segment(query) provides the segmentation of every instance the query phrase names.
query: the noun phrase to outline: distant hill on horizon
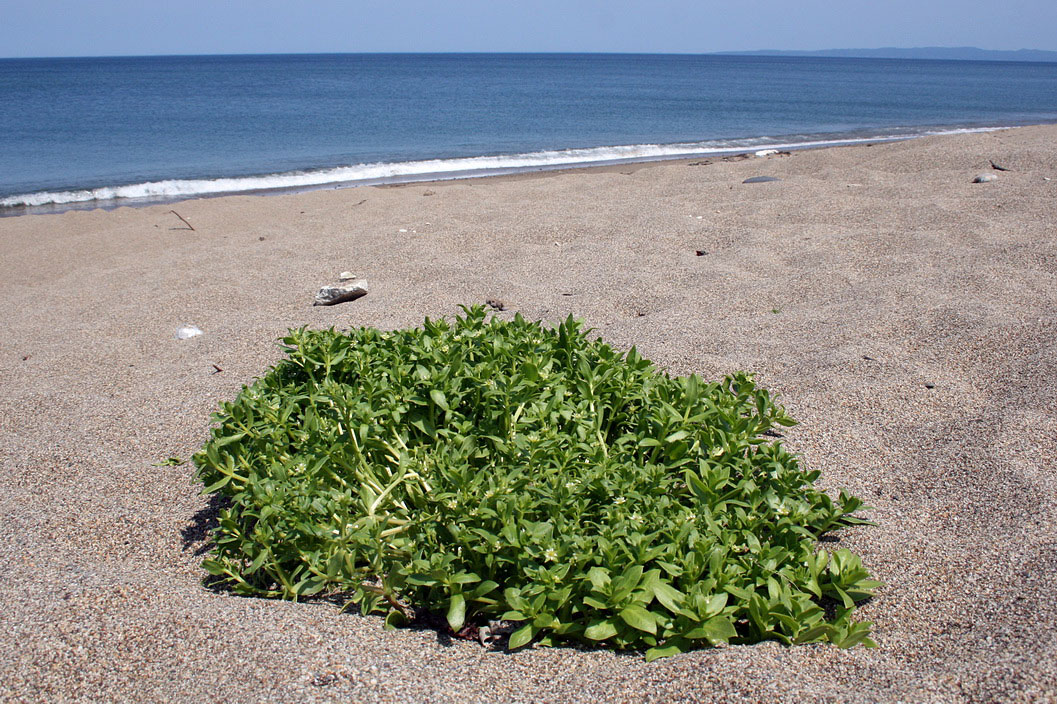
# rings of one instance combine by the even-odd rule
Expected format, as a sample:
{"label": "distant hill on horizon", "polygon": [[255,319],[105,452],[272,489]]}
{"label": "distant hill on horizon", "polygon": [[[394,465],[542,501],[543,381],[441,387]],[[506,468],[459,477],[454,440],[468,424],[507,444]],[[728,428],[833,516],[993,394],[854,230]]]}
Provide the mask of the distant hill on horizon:
{"label": "distant hill on horizon", "polygon": [[795,56],[818,57],[860,58],[961,60],[1046,62],[1057,62],[1057,51],[1024,49],[1016,50],[987,50],[974,47],[929,47],[907,48],[884,47],[875,49],[832,49],[807,51],[803,50],[767,50],[714,52],[723,55],[761,56]]}

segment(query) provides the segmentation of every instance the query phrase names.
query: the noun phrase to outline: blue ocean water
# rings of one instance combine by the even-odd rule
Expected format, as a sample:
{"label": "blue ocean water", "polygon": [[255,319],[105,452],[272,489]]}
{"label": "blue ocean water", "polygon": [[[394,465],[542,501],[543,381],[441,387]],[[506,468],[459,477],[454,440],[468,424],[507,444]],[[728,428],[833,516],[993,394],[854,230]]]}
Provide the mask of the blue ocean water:
{"label": "blue ocean water", "polygon": [[1057,121],[1057,63],[1034,63],[686,55],[407,55],[353,54],[0,60],[0,213],[24,212],[26,206],[114,205],[209,194],[473,174],[620,160],[653,159],[759,148],[912,136],[934,132]]}

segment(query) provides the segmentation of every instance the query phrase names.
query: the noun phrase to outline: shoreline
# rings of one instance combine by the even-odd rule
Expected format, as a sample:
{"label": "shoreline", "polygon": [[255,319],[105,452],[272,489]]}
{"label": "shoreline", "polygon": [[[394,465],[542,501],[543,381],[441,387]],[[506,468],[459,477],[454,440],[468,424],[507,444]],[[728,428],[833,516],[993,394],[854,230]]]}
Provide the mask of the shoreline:
{"label": "shoreline", "polygon": [[[111,210],[123,207],[136,208],[239,195],[268,196],[375,186],[386,186],[501,177],[534,173],[575,171],[638,164],[664,163],[739,156],[752,156],[763,150],[796,151],[894,142],[939,136],[982,133],[1057,123],[974,124],[912,128],[891,128],[863,129],[829,135],[805,135],[806,141],[790,141],[781,138],[755,137],[687,143],[626,145],[566,149],[506,155],[460,157],[403,162],[386,162],[210,179],[176,179],[82,189],[14,194],[0,199],[0,218],[42,214],[56,214],[76,210]],[[378,177],[328,181],[324,175],[360,171],[410,168],[425,164],[448,165],[459,170],[438,170]],[[126,191],[179,188],[185,183],[187,188],[209,188],[214,183],[221,190],[167,195],[130,196],[109,195]],[[563,155],[574,160],[519,166],[468,167],[477,162],[529,161],[545,155]],[[619,158],[589,158],[582,155],[627,152],[635,150],[657,150],[656,155]],[[278,181],[325,179],[318,183],[237,188],[239,182],[245,185],[272,180]],[[32,200],[40,197],[73,198],[68,200],[35,204],[5,204],[5,200],[20,199]],[[725,142],[743,142],[737,146],[714,146]],[[78,199],[96,192],[106,197]],[[667,148],[680,152],[673,154],[663,154]],[[231,184],[226,191],[218,184]]]}
{"label": "shoreline", "polygon": [[[186,201],[173,216],[168,205],[0,219],[0,304],[5,312],[0,358],[0,627],[14,646],[0,649],[0,701],[212,701],[220,691],[229,701],[404,702],[805,702],[978,704],[1057,701],[1057,602],[1052,597],[1057,561],[1057,272],[1057,124],[791,153],[790,157],[714,160],[707,169],[683,161],[260,197],[236,196]],[[866,500],[873,525],[841,529],[820,549],[850,549],[883,585],[855,616],[871,623],[877,650],[765,644],[701,650],[646,664],[640,654],[576,648],[530,648],[510,654],[428,629],[385,630],[383,619],[342,612],[338,605],[245,598],[204,586],[202,564],[220,508],[201,495],[189,458],[204,445],[213,412],[282,357],[278,341],[290,328],[409,328],[490,299],[506,303],[499,315],[555,323],[572,314],[618,351],[635,348],[665,373],[713,379],[745,369],[800,423],[783,431],[782,443],[830,496],[843,489]],[[345,270],[371,283],[368,295],[338,306],[312,306],[313,296]],[[204,334],[177,340],[183,325],[196,325]],[[995,182],[972,183],[982,173],[998,175]],[[763,174],[779,181],[744,183]]]}

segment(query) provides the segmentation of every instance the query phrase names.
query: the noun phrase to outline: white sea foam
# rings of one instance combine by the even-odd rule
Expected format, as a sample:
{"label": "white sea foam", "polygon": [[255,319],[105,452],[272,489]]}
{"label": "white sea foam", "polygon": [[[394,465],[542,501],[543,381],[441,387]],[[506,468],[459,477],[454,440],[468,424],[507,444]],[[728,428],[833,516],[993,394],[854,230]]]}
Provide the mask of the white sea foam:
{"label": "white sea foam", "polygon": [[13,195],[0,199],[0,207],[9,208],[96,203],[100,205],[113,205],[113,201],[176,200],[197,196],[297,189],[308,189],[331,185],[348,185],[462,178],[537,169],[551,169],[569,166],[669,159],[748,151],[807,148],[901,139],[918,136],[980,132],[1003,128],[961,128],[900,134],[895,133],[839,138],[780,142],[768,137],[669,144],[646,144],[543,151],[509,155],[487,156],[386,163],[371,163],[308,171],[300,171],[254,176],[208,179],[165,180],[81,190],[49,191]]}

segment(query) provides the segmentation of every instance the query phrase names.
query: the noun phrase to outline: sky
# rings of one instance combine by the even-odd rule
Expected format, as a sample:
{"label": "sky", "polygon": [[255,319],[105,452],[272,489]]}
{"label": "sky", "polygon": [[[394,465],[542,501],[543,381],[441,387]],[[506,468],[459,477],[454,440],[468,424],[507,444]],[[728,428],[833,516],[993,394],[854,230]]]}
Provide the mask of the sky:
{"label": "sky", "polygon": [[677,0],[311,0],[299,4],[290,0],[0,0],[0,57],[245,53],[413,52],[605,52],[702,53],[733,50],[859,48],[937,46],[975,46],[987,49],[1057,49],[1057,1],[1053,0]]}

